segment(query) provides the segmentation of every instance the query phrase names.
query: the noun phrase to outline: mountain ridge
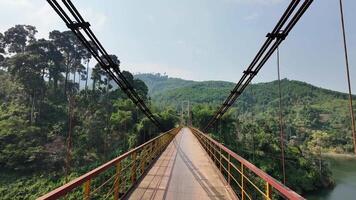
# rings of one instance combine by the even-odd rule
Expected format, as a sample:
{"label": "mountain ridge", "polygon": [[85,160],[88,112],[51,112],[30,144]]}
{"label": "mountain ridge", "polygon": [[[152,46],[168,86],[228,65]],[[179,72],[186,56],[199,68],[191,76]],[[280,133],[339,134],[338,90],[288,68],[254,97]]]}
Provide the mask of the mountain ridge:
{"label": "mountain ridge", "polygon": [[[143,73],[141,74],[136,74],[135,77],[145,82],[148,88],[149,92],[148,92],[153,101],[175,106],[179,101],[190,100],[193,102],[197,103],[220,104],[224,100],[235,85],[235,83],[224,81],[198,81],[186,80],[179,78],[173,78],[166,75],[162,75],[158,73],[152,74]],[[295,97],[300,96],[321,97],[319,96],[347,100],[348,94],[323,88],[302,81],[283,79],[281,80],[282,90],[282,94],[287,95],[291,95]],[[247,101],[253,99],[253,96],[259,95],[255,93],[263,93],[271,101],[271,94],[275,98],[278,96],[277,91],[277,81],[271,81],[269,82],[257,83],[249,85],[239,99]],[[267,91],[271,91],[269,95]],[[169,99],[172,103],[168,103]]]}
{"label": "mountain ridge", "polygon": [[[287,137],[295,137],[305,148],[309,147],[313,148],[315,142],[319,140],[324,140],[321,145],[325,152],[343,153],[348,152],[352,152],[353,147],[351,136],[348,94],[319,87],[301,81],[281,79],[282,109],[285,129]],[[193,115],[197,110],[204,109],[214,112],[223,102],[235,85],[234,83],[222,81],[186,81],[182,79],[171,78],[157,74],[141,74],[134,76],[145,82],[150,91],[150,97],[154,105],[159,105],[159,109],[170,107],[179,112],[182,110],[182,102],[189,100]],[[277,124],[280,110],[279,104],[280,100],[279,98],[278,81],[270,81],[272,82],[250,84],[239,97],[225,116],[234,115],[235,119],[245,122],[253,121],[254,122],[262,121]],[[352,99],[356,99],[355,94]]]}

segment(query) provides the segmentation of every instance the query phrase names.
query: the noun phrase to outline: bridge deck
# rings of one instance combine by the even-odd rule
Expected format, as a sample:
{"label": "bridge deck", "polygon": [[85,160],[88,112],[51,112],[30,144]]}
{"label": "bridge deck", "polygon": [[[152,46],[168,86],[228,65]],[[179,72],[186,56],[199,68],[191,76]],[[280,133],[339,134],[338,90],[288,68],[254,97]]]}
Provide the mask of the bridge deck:
{"label": "bridge deck", "polygon": [[128,199],[202,199],[235,199],[232,195],[231,190],[224,179],[222,178],[220,173],[206,153],[195,136],[191,132],[188,128],[183,128],[174,139],[145,176],[130,195]]}

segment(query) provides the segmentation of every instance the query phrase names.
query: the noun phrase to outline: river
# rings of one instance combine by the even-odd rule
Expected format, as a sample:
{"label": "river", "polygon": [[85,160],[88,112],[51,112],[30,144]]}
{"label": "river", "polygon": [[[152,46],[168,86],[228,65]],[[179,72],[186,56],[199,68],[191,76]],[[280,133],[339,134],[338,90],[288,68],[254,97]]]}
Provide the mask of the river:
{"label": "river", "polygon": [[330,162],[331,168],[336,185],[333,189],[327,190],[323,190],[307,196],[305,197],[309,200],[356,200],[356,158],[346,157],[337,157],[333,156],[333,157],[328,156],[326,159]]}

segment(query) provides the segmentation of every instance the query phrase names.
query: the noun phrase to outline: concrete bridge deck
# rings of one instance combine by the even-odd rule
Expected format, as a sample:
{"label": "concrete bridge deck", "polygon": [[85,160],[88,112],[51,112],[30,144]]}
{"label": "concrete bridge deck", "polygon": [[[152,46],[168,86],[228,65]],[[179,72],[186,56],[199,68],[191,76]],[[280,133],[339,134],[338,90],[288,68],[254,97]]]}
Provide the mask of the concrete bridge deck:
{"label": "concrete bridge deck", "polygon": [[129,196],[128,199],[150,199],[154,200],[167,199],[235,199],[230,188],[210,158],[197,139],[188,128],[183,128],[174,139],[141,181]]}

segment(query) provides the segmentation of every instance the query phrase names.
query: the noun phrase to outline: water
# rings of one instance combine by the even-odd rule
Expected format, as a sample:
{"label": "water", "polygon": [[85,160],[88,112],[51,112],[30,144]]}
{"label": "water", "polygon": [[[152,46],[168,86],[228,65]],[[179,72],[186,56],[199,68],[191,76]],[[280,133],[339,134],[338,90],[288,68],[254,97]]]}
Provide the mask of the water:
{"label": "water", "polygon": [[356,200],[356,158],[338,157],[328,157],[327,159],[330,161],[331,167],[335,181],[336,184],[334,188],[330,190],[323,190],[316,193],[312,195],[305,197],[310,200]]}

